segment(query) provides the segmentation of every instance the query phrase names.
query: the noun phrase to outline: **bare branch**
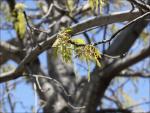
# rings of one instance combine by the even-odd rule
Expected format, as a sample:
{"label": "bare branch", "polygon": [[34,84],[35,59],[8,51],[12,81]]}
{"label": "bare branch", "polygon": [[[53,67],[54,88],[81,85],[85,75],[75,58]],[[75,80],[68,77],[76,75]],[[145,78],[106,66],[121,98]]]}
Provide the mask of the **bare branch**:
{"label": "bare branch", "polygon": [[131,12],[133,13],[127,12],[122,13],[124,12],[117,12],[119,13],[110,14],[112,15],[101,16],[97,16],[90,19],[84,21],[78,24],[73,25],[73,30],[74,34],[78,33],[91,28],[93,27],[106,25],[118,22],[129,21],[134,19],[141,15],[141,13],[139,12]]}
{"label": "bare branch", "polygon": [[[147,58],[150,54],[150,46],[144,49],[139,53],[135,55],[130,56],[126,56],[125,58],[119,60],[113,64],[108,67],[109,68],[104,69],[102,73],[106,73],[104,74],[109,73],[110,73],[111,70],[113,74],[114,73],[118,73],[124,69],[134,64],[143,59]],[[114,76],[114,74],[111,75]]]}
{"label": "bare branch", "polygon": [[141,103],[127,107],[126,109],[131,109],[145,104],[149,105],[150,103],[150,101],[146,101],[146,102]]}
{"label": "bare branch", "polygon": [[127,0],[130,1],[132,3],[145,10],[150,11],[150,6],[146,4],[144,4],[136,0]]}
{"label": "bare branch", "polygon": [[0,83],[4,82],[15,79],[22,76],[22,74],[20,72],[16,73],[15,70],[14,68],[14,70],[4,73],[0,74]]}
{"label": "bare branch", "polygon": [[[150,46],[145,49],[144,49],[139,53],[135,55],[130,56],[126,56],[126,57],[115,62],[111,64],[107,67],[106,67],[103,69],[101,69],[100,73],[97,75],[97,72],[95,76],[93,74],[93,77],[97,76],[96,77],[97,78],[93,78],[95,80],[96,79],[96,81],[94,81],[93,85],[92,85],[88,87],[93,88],[91,92],[90,93],[92,94],[91,98],[87,99],[86,102],[87,103],[88,103],[86,111],[88,113],[94,112],[99,102],[99,100],[101,100],[105,92],[105,91],[108,87],[112,79],[117,76],[117,74],[121,72],[124,69],[130,66],[147,57],[150,55]],[[92,78],[90,79],[92,80]],[[102,76],[103,75],[105,76]]]}
{"label": "bare branch", "polygon": [[150,15],[150,12],[148,12],[144,14],[135,19],[130,22],[125,26],[117,31],[117,32],[112,35],[110,39],[106,40],[104,40],[100,42],[95,43],[94,45],[96,45],[104,43],[109,42],[113,39],[114,39],[116,35],[125,29],[132,24],[136,22],[149,15]]}
{"label": "bare branch", "polygon": [[[14,113],[15,107],[15,105],[12,101],[11,95],[8,93],[8,97],[7,95],[9,105],[12,113]],[[8,83],[6,83],[6,92],[9,92],[10,90],[8,86]]]}
{"label": "bare branch", "polygon": [[150,78],[150,73],[138,72],[124,71],[126,72],[123,71],[122,73],[117,76],[120,77],[137,77],[146,78]]}
{"label": "bare branch", "polygon": [[[0,82],[3,82],[9,80],[14,79],[20,76],[18,76],[22,71],[23,69],[24,71],[24,66],[29,62],[32,60],[41,53],[45,50],[52,46],[52,45],[56,39],[57,34],[54,34],[54,35],[48,38],[46,38],[48,39],[40,43],[39,44],[39,45],[35,47],[32,51],[25,56],[25,58],[24,58],[16,69],[10,73],[5,75],[5,76],[3,76],[0,78],[4,80],[0,80]],[[83,30],[87,29],[87,25],[86,27],[82,27],[83,26],[90,22],[90,23],[96,21],[98,18],[99,22],[101,20],[102,22],[99,23],[104,24],[110,24],[112,21],[112,23],[117,20],[118,23],[119,19],[121,21],[131,20],[129,19],[134,18],[134,16],[136,17],[139,13],[140,12],[136,13],[138,12],[134,13],[131,14],[129,13],[120,14],[116,14],[102,17],[98,17],[93,19],[89,21],[84,22],[80,24],[75,25],[77,26],[72,26],[73,32],[76,33],[81,31],[84,29],[76,29],[80,26],[81,27],[85,29]],[[128,16],[126,15],[130,16],[126,18],[122,17],[123,16]],[[6,75],[9,78],[7,79],[3,79],[5,78]],[[15,76],[10,77],[12,73],[13,76],[15,73]],[[103,22],[104,20],[104,23],[101,23]],[[132,17],[130,17],[131,16],[132,14]],[[96,24],[91,24],[94,25]],[[118,19],[116,18],[120,18]]]}
{"label": "bare branch", "polygon": [[70,93],[69,95],[68,93],[65,89],[63,85],[58,81],[56,79],[52,78],[49,76],[35,75],[30,75],[36,78],[37,84],[39,88],[42,92],[44,91],[41,87],[39,83],[39,80],[37,79],[42,78],[47,79],[51,81],[55,82],[56,85],[62,89],[65,95],[66,97],[67,95],[68,100],[67,104],[72,108],[77,110],[82,109],[86,108],[84,107],[86,106],[77,107],[73,105],[69,102],[69,97],[71,97]]}
{"label": "bare branch", "polygon": [[17,47],[15,47],[15,46],[3,41],[0,41],[0,51],[6,52],[10,54],[11,53],[16,53],[20,51],[21,50]]}
{"label": "bare branch", "polygon": [[[150,52],[150,47],[149,47],[145,49],[141,52],[136,55],[130,56],[128,56],[124,58],[119,60],[113,64],[108,67],[109,68],[104,68],[102,72],[99,74],[106,75],[102,77],[104,78],[100,80],[102,80],[101,82],[101,84],[103,80],[105,85],[106,85],[105,87],[107,87],[107,85],[106,84],[104,80],[104,79],[108,80],[109,77],[110,81],[112,77],[113,79],[116,75],[118,73],[122,70],[128,67],[129,66],[130,66],[145,58],[149,56]],[[89,106],[88,106],[86,106],[87,108],[87,110],[91,111],[91,109],[88,109],[89,107],[90,106],[92,106],[92,107],[89,108],[92,108],[94,107],[94,109],[97,107],[95,106],[95,108],[93,105],[95,105],[97,104],[91,104],[92,103],[93,103],[92,101],[94,101],[94,102],[95,103],[95,98],[94,100],[93,97],[95,97],[95,93],[96,93],[97,102],[100,102],[98,101],[100,97],[101,98],[103,97],[99,95],[103,95],[104,93],[105,89],[104,91],[102,90],[98,91],[100,92],[92,92],[92,96],[93,95],[91,99],[90,99]],[[14,78],[19,77],[20,73],[18,71],[18,74],[14,71],[9,74],[11,75],[0,76],[0,83],[5,82],[9,80],[16,79]],[[111,76],[110,74],[111,72]],[[15,75],[12,75],[13,74]]]}
{"label": "bare branch", "polygon": [[104,94],[104,99],[108,99],[107,100],[112,102],[116,104],[115,105],[119,108],[123,108],[122,107],[121,103],[117,100],[112,98],[105,95]]}
{"label": "bare branch", "polygon": [[0,65],[1,65],[8,61],[10,59],[6,57],[8,56],[6,55],[0,54]]}
{"label": "bare branch", "polygon": [[0,53],[1,51],[0,60],[0,64],[2,64],[8,60],[9,59],[11,59],[18,63],[18,61],[19,63],[25,53],[26,52],[22,51],[17,47],[13,45],[3,41],[0,41]]}
{"label": "bare branch", "polygon": [[[97,42],[93,44],[94,46],[105,43],[109,42],[114,39],[116,35],[125,29],[132,24],[136,22],[149,15],[150,15],[150,12],[148,12],[144,14],[133,20],[126,25],[122,28],[117,31],[117,32],[112,35],[110,39],[99,41],[101,42]],[[87,44],[77,44],[70,40],[69,41],[70,43],[75,45],[78,46],[84,46]]]}
{"label": "bare branch", "polygon": [[49,7],[48,11],[42,18],[42,19],[46,19],[50,14],[52,10],[53,6],[53,3],[51,3]]}

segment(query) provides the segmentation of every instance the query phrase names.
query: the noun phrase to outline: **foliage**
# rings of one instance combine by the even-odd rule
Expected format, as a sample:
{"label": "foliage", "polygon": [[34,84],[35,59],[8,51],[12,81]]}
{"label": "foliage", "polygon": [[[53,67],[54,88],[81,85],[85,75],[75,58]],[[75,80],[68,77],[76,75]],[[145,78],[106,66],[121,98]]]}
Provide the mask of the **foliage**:
{"label": "foliage", "polygon": [[89,0],[90,7],[91,7],[94,12],[95,9],[97,13],[99,10],[101,14],[102,11],[102,8],[107,1],[108,0]]}
{"label": "foliage", "polygon": [[78,57],[81,59],[88,61],[92,61],[96,62],[99,67],[101,66],[99,60],[97,60],[101,58],[100,52],[92,45],[88,44],[87,45],[79,47],[76,48],[75,51]]}
{"label": "foliage", "polygon": [[[99,61],[99,60],[101,57],[100,53],[97,48],[96,48],[91,44],[85,44],[85,41],[83,39],[79,38],[75,39],[71,39],[72,28],[68,28],[58,33],[57,38],[52,47],[56,47],[55,48],[56,57],[58,53],[60,53],[64,61],[67,63],[72,61],[72,54],[74,53],[76,57],[83,61],[86,61],[88,65],[88,73],[90,72],[89,70],[90,70],[89,62],[94,62],[100,67],[101,65]],[[90,79],[90,75],[88,74],[88,79],[89,81]]]}
{"label": "foliage", "polygon": [[18,38],[22,40],[24,37],[26,30],[26,24],[25,17],[23,12],[25,7],[24,4],[19,3],[15,5],[15,9],[13,13],[14,18],[15,16],[14,22],[14,26],[18,36]]}
{"label": "foliage", "polygon": [[72,39],[70,40],[76,44],[86,44],[84,40],[81,38],[74,38],[76,39]]}
{"label": "foliage", "polygon": [[[8,4],[4,3],[6,2],[1,2],[0,5],[0,12],[1,10],[4,16],[6,21],[11,22],[12,20],[10,12],[10,8],[9,8]],[[3,19],[0,19],[0,24],[2,20]],[[4,9],[6,10],[3,10]]]}
{"label": "foliage", "polygon": [[66,3],[68,10],[72,13],[74,9],[74,0],[67,0],[67,3]]}
{"label": "foliage", "polygon": [[141,39],[146,43],[148,43],[148,40],[150,39],[149,35],[150,37],[150,33],[147,31],[148,32],[144,31],[143,31],[140,36]]}
{"label": "foliage", "polygon": [[58,33],[57,38],[57,39],[54,43],[52,47],[55,47],[56,53],[55,51],[57,57],[57,53],[60,53],[61,54],[64,61],[67,62],[71,62],[72,50],[73,49],[71,44],[67,42],[70,40],[71,34],[70,36],[71,31],[72,30],[68,28],[68,29],[62,31]]}

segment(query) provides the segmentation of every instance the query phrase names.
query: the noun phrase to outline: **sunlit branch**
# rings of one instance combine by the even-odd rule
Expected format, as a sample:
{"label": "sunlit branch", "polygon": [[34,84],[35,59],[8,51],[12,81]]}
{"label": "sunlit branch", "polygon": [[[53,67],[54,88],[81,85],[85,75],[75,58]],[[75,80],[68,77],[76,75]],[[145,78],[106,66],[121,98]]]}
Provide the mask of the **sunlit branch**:
{"label": "sunlit branch", "polygon": [[86,30],[97,26],[97,27],[106,25],[118,22],[129,21],[134,19],[141,15],[141,13],[139,12],[131,12],[133,13],[127,12],[122,13],[124,12],[117,12],[119,13],[110,14],[112,15],[101,16],[97,16],[87,20],[83,21],[78,24],[76,24],[72,26],[74,33],[74,34],[79,33]]}
{"label": "sunlit branch", "polygon": [[135,77],[146,78],[150,78],[150,73],[138,72],[134,72],[126,71],[126,72],[119,74],[118,77],[128,77],[126,78],[131,77]]}
{"label": "sunlit branch", "polygon": [[94,46],[104,43],[110,42],[110,41],[114,39],[116,35],[125,29],[132,24],[136,22],[149,15],[150,17],[150,12],[148,12],[146,13],[141,16],[140,16],[137,18],[133,20],[126,25],[122,28],[117,31],[117,32],[112,35],[110,39],[106,40],[103,40],[99,42],[95,43],[94,42]]}
{"label": "sunlit branch", "polygon": [[[45,50],[51,47],[54,42],[56,39],[57,34],[54,34],[54,35],[48,38],[46,38],[48,39],[38,44],[40,46],[37,46],[34,48],[33,49],[30,53],[29,52],[21,62],[17,68],[13,71],[8,74],[5,75],[9,78],[7,78],[6,81],[9,80],[14,79],[19,77],[19,73],[20,75],[21,73],[24,69],[24,67],[25,65],[36,57]],[[107,16],[96,18],[90,21],[89,21],[90,23],[93,22],[93,20],[102,19],[102,20],[104,19],[105,21],[105,18],[108,22],[107,24],[110,24],[110,19],[106,19],[107,18],[111,18],[111,16],[115,18],[118,18],[120,15],[120,21],[124,21],[129,19],[129,17],[128,18],[124,18],[124,20],[121,19],[122,16],[125,15],[123,16],[128,15],[128,16],[131,14],[129,13],[125,13],[123,14],[116,14],[108,16]],[[83,28],[82,26],[85,24],[86,26],[88,22],[82,22],[84,23],[80,24],[75,25],[77,26],[72,26],[72,28],[74,32],[75,33],[80,32],[79,30],[83,31],[81,30],[83,29],[77,29],[79,26]],[[4,77],[5,79],[5,76],[1,76],[0,78],[4,80],[0,80],[0,82],[4,82],[5,81]],[[10,78],[11,74],[14,75],[16,76],[11,77]],[[112,24],[114,21],[112,18],[111,20]],[[132,17],[130,19],[134,17],[132,14]],[[86,28],[88,27],[84,28],[84,29],[88,29]],[[147,14],[146,12],[145,16]],[[136,15],[137,17],[137,14]]]}
{"label": "sunlit branch", "polygon": [[18,47],[17,47],[8,43],[4,41],[0,41],[0,51],[9,53],[10,55],[11,53],[15,54],[21,51],[20,50]]}
{"label": "sunlit branch", "polygon": [[40,82],[39,84],[39,79],[42,78],[52,81],[59,87],[62,89],[65,95],[66,97],[67,95],[68,100],[67,104],[72,108],[77,110],[82,109],[86,108],[84,107],[86,106],[77,107],[73,105],[69,102],[69,97],[71,97],[71,95],[67,93],[67,92],[62,84],[57,80],[48,76],[36,75],[34,75],[34,74],[30,76],[35,77],[37,84],[38,88],[43,92],[45,92],[41,87]]}

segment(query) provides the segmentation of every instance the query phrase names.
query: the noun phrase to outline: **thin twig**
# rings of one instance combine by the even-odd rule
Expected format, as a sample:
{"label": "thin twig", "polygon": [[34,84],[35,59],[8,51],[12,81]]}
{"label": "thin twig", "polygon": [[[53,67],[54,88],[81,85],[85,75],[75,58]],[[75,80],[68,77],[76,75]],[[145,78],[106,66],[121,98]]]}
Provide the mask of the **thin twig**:
{"label": "thin twig", "polygon": [[150,6],[141,2],[139,2],[136,0],[127,0],[131,3],[132,3],[145,10],[150,11]]}
{"label": "thin twig", "polygon": [[29,24],[26,12],[24,10],[23,14],[24,13],[27,24],[27,25],[29,28],[31,32],[32,30],[42,32],[48,34],[50,32],[43,30],[39,29],[35,27],[32,25],[32,26]]}
{"label": "thin twig", "polygon": [[67,93],[67,92],[61,83],[55,79],[53,79],[53,78],[40,75],[31,75],[36,78],[38,77],[39,78],[43,78],[54,81],[59,87],[61,87],[66,96],[71,96],[71,95]]}
{"label": "thin twig", "polygon": [[86,107],[87,106],[82,106],[80,107],[74,106],[70,103],[68,102],[67,104],[72,108],[76,110],[85,109]]}
{"label": "thin twig", "polygon": [[35,76],[35,79],[38,86],[42,93],[43,91],[44,93],[43,89],[42,89],[38,79],[38,76]]}
{"label": "thin twig", "polygon": [[12,100],[9,87],[8,88],[8,83],[6,83],[6,92],[9,92],[7,96],[9,105],[10,107],[11,112],[14,113],[15,107],[14,101],[13,103]]}
{"label": "thin twig", "polygon": [[104,54],[101,55],[112,59],[117,59],[121,57],[119,56],[111,56],[107,54],[102,53]]}
{"label": "thin twig", "polygon": [[148,104],[149,106],[150,102],[150,101],[146,101],[148,102],[145,102],[133,105],[129,107],[124,108],[127,109],[131,109],[135,107],[142,106],[140,105]]}
{"label": "thin twig", "polygon": [[43,19],[47,18],[49,16],[51,12],[53,7],[53,3],[52,3],[49,8],[48,11],[42,18]]}
{"label": "thin twig", "polygon": [[71,95],[67,93],[67,92],[61,83],[55,79],[50,77],[39,75],[37,75],[33,74],[32,76],[36,78],[39,89],[41,89],[42,91],[42,89],[39,83],[38,78],[43,78],[54,81],[55,82],[57,86],[61,87],[64,93],[68,98],[68,100],[67,104],[72,108],[77,110],[85,108],[85,106],[77,107],[72,105],[69,101],[69,97],[71,97]]}
{"label": "thin twig", "polygon": [[113,39],[114,39],[116,35],[125,29],[132,24],[140,20],[149,15],[150,15],[150,12],[148,12],[144,14],[135,19],[130,22],[125,26],[112,35],[112,37],[110,39],[104,40],[101,41],[93,44],[95,46],[100,44],[109,42]]}

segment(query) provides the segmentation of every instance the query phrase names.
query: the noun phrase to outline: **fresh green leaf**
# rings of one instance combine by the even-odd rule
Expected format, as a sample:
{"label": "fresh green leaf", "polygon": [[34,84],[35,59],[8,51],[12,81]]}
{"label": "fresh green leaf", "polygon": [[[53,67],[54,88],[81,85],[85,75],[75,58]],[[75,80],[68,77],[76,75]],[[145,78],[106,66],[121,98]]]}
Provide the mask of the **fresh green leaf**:
{"label": "fresh green leaf", "polygon": [[[97,66],[101,67],[101,65],[99,61],[99,60],[101,57],[101,55],[97,48],[96,49],[93,45],[89,44],[86,44],[84,40],[82,38],[78,38],[72,39],[71,38],[72,29],[71,28],[67,28],[69,29],[66,29],[58,33],[57,38],[53,45],[51,46],[55,48],[57,53],[55,54],[60,53],[63,59],[66,63],[71,62],[72,62],[72,56],[74,52],[75,56],[81,60],[86,61],[88,66],[88,81],[90,81],[90,67],[89,62],[91,62],[91,61],[97,64]],[[82,45],[78,46],[80,45],[77,44],[84,44]],[[75,43],[71,43],[71,41],[73,42]]]}
{"label": "fresh green leaf", "polygon": [[85,40],[84,40],[81,38],[74,38],[76,39],[72,39],[70,40],[77,44],[85,44]]}
{"label": "fresh green leaf", "polygon": [[14,11],[15,17],[15,19],[14,24],[16,32],[17,32],[18,38],[23,39],[26,31],[26,22],[25,17],[23,11],[25,7],[25,5],[20,3],[18,3],[17,5],[16,3],[15,9],[15,13]]}

